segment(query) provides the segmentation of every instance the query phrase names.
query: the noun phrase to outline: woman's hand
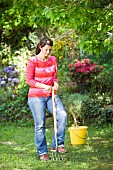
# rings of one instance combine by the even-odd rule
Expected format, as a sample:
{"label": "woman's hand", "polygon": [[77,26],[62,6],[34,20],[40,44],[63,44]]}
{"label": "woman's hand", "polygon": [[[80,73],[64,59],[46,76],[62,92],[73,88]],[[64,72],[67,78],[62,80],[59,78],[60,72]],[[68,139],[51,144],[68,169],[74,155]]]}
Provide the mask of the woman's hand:
{"label": "woman's hand", "polygon": [[[48,91],[52,91],[52,86],[41,83],[37,82],[35,85],[35,87],[39,88],[43,88]],[[54,86],[53,86],[55,91],[58,91],[59,87],[58,83],[56,82],[54,82]]]}
{"label": "woman's hand", "polygon": [[59,87],[58,83],[56,82],[54,82],[54,90],[57,91],[58,91]]}
{"label": "woman's hand", "polygon": [[52,91],[52,86],[41,83],[37,82],[35,85],[36,88],[42,88],[48,91]]}
{"label": "woman's hand", "polygon": [[52,91],[52,86],[46,85],[45,84],[45,89],[48,91]]}

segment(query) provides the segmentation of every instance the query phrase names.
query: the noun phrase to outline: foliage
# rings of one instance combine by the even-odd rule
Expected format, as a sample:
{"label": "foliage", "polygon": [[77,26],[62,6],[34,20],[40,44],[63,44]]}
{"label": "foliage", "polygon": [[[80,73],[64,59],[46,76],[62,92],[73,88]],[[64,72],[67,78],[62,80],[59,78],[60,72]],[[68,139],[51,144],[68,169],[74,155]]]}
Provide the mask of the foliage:
{"label": "foliage", "polygon": [[19,74],[17,70],[15,70],[15,66],[16,68],[15,64],[14,66],[9,66],[3,69],[0,75],[0,87],[1,95],[2,95],[1,97],[2,101],[5,101],[4,96],[8,96],[10,99],[14,97],[16,94],[16,90],[19,83],[19,79],[18,78]]}
{"label": "foliage", "polygon": [[87,100],[83,100],[81,108],[81,114],[80,112],[83,122],[87,122],[87,123],[96,125],[97,126],[102,126],[106,125],[111,124],[113,123],[113,110],[111,109],[106,109],[106,106],[108,106],[113,103],[113,98],[109,96],[111,95],[109,94],[108,96],[108,93],[104,93],[101,95],[98,93],[92,96]]}
{"label": "foliage", "polygon": [[[61,62],[64,58],[69,60],[73,58],[74,58],[75,52],[77,56],[79,53],[79,51],[76,46],[75,43],[77,43],[77,39],[78,37],[76,33],[75,34],[74,30],[69,30],[68,32],[64,32],[66,31],[65,29],[61,31],[65,33],[62,34],[58,32],[58,34],[59,36],[54,39],[54,43],[53,50],[54,55],[56,56],[59,63],[59,64],[63,64]],[[59,35],[60,34],[62,35]]]}
{"label": "foliage", "polygon": [[[26,48],[22,48],[18,51],[16,50],[12,55],[10,49],[8,50],[10,51],[3,54],[10,56],[8,62],[10,66],[8,68],[7,64],[7,60],[5,63],[3,58],[2,61],[1,59],[3,65],[7,67],[1,70],[7,71],[4,73],[6,79],[9,80],[8,78],[10,78],[15,75],[17,74],[18,71],[19,77],[19,82],[17,87],[15,86],[16,88],[14,92],[13,97],[11,97],[12,93],[9,97],[9,93],[7,92],[4,96],[4,91],[3,89],[1,93],[2,99],[1,101],[0,99],[0,103],[2,103],[2,105],[0,105],[0,113],[1,121],[16,122],[23,125],[27,123],[32,121],[31,117],[31,113],[29,108],[27,104],[27,102],[28,86],[26,85],[25,78],[25,73],[26,65],[28,57],[30,54],[29,50]],[[15,65],[17,69],[16,73],[14,69],[15,67]],[[6,46],[6,52],[8,48]],[[14,74],[12,75],[11,73],[13,72]],[[10,80],[12,80],[10,83],[14,80],[13,79]],[[16,80],[14,78],[15,82]],[[8,80],[7,83],[9,83]],[[12,69],[11,71],[9,70]],[[6,87],[5,85],[4,88]],[[9,86],[8,89],[9,91]]]}
{"label": "foliage", "polygon": [[111,60],[111,64],[104,64],[104,68],[98,75],[93,78],[95,79],[92,79],[91,85],[92,85],[91,89],[93,93],[99,92],[101,94],[107,92],[109,93],[107,94],[112,94],[109,96],[112,96],[113,92],[113,82],[112,84],[113,80],[113,74],[112,76],[113,70],[112,66],[112,62]]}
{"label": "foliage", "polygon": [[[8,60],[4,58],[1,58],[2,67],[1,74],[1,78],[0,82],[1,82],[3,78],[6,82],[7,86],[6,85],[2,85],[2,87],[0,88],[2,92],[1,95],[5,94],[4,99],[5,99],[4,101],[9,97],[10,93],[11,91],[12,93],[11,87],[12,89],[13,84],[14,86],[15,87],[13,91],[16,95],[18,94],[18,90],[25,85],[25,75],[26,65],[28,57],[29,56],[31,55],[28,49],[26,48],[22,48],[18,51],[16,50],[12,55],[11,50],[12,49],[8,49],[7,45],[3,52],[2,53],[4,57],[8,56]],[[7,92],[6,94],[4,90],[4,88],[8,90],[10,90],[8,95],[8,94]],[[18,70],[15,70],[15,66],[16,68]],[[19,77],[19,81],[18,79]]]}
{"label": "foliage", "polygon": [[[19,1],[13,0],[15,1],[10,0],[10,2],[5,1],[7,0],[2,0],[0,3],[1,8],[0,11],[1,21],[0,25],[1,39],[2,44],[6,44],[12,48],[13,50],[16,49],[16,50],[21,48],[25,46],[25,45],[29,47],[30,49],[33,48],[29,45],[33,43],[32,42],[30,37],[31,33],[35,33],[38,37],[40,37],[44,35],[48,32],[48,28],[44,17],[42,17],[42,13],[41,13],[45,4],[42,4],[42,6],[39,1],[38,3],[35,1],[31,3],[31,0],[24,2],[26,1],[21,2],[21,0]],[[40,8],[40,4],[42,7],[43,8]],[[43,24],[43,25],[41,24],[42,22]],[[39,20],[39,24],[38,22]]]}
{"label": "foliage", "polygon": [[89,59],[85,59],[83,60],[77,60],[74,64],[72,63],[68,64],[69,72],[70,75],[72,79],[72,81],[74,81],[79,84],[83,83],[88,84],[90,84],[92,80],[92,78],[93,80],[95,76],[96,77],[103,68],[103,66],[99,66],[95,63],[91,62]]}
{"label": "foliage", "polygon": [[58,65],[58,70],[59,84],[65,83],[70,81],[70,78],[68,74],[68,70],[67,65],[69,61],[73,58],[75,53],[76,53],[77,56],[78,54],[78,49],[74,46],[77,36],[73,31],[74,30],[70,30],[69,32],[61,34],[61,36],[59,36],[55,39],[54,40],[53,53],[54,56],[56,56]]}
{"label": "foliage", "polygon": [[24,85],[19,91],[18,95],[13,98],[13,100],[9,100],[11,99],[9,98],[4,102],[6,103],[2,103],[1,107],[0,105],[0,110],[1,120],[5,122],[15,122],[20,125],[24,125],[25,124],[26,126],[26,122],[28,125],[31,121],[32,123],[32,115],[28,106],[27,101],[28,86],[26,85]]}
{"label": "foliage", "polygon": [[[106,2],[103,0],[79,0],[77,1],[73,0],[67,1],[69,0],[59,1],[61,0],[53,1],[37,0],[31,1],[11,0],[8,1],[4,0],[0,0],[0,14],[1,18],[0,27],[1,38],[0,57],[1,62],[0,65],[0,69],[6,67],[10,65],[17,65],[20,76],[20,82],[18,86],[17,93],[19,94],[13,101],[8,100],[7,103],[0,106],[1,111],[5,120],[9,112],[12,121],[16,120],[16,113],[19,121],[24,111],[25,118],[28,110],[26,103],[27,89],[25,81],[25,69],[28,57],[32,55],[29,50],[34,50],[35,47],[40,37],[47,35],[54,40],[55,43],[54,54],[57,58],[58,62],[59,78],[59,83],[63,85],[65,82],[70,81],[70,77],[68,76],[67,63],[69,63],[71,59],[79,59],[79,54],[83,55],[83,51],[86,51],[87,54],[93,54],[90,58],[95,58],[94,53],[98,56],[101,54],[111,52],[111,57],[113,50],[113,24],[112,20],[113,16],[113,4],[112,0],[107,0]],[[92,93],[95,93],[97,91],[101,94],[106,91],[111,92],[113,81],[112,70],[112,63],[109,70],[105,69],[97,76],[93,79],[92,84]],[[103,55],[101,58],[102,59],[108,58],[104,62],[109,58]],[[24,93],[24,88],[26,89],[25,94]],[[14,110],[15,115],[12,114]],[[20,98],[23,97],[24,101]],[[22,95],[19,95],[22,91]],[[15,102],[13,106],[12,102]]]}
{"label": "foliage", "polygon": [[[102,70],[101,76],[98,75],[95,80],[96,81],[91,81],[93,82],[91,87],[90,88],[89,92],[82,93],[80,90],[78,94],[77,91],[78,87],[75,85],[71,83],[73,87],[68,83],[67,84],[68,88],[66,87],[65,86],[65,82],[62,86],[61,92],[59,94],[65,106],[66,110],[68,114],[68,124],[71,125],[73,121],[72,116],[72,114],[75,114],[80,125],[81,124],[86,124],[86,123],[90,124],[94,124],[98,126],[100,126],[113,123],[112,122],[113,116],[112,110],[110,109],[105,109],[107,105],[113,104],[113,98],[111,84],[111,76],[108,74],[106,74],[111,72],[107,69],[105,70],[109,72],[104,72],[104,74]],[[70,85],[70,89],[69,87]]]}
{"label": "foliage", "polygon": [[82,95],[83,94],[77,93],[67,92],[67,89],[65,93],[64,91],[59,94],[59,96],[60,96],[65,107],[66,111],[68,115],[68,126],[72,124],[74,122],[72,114],[73,116],[73,113],[76,117],[79,123],[79,124],[83,124],[83,120],[81,116],[81,109],[82,101],[84,100],[88,100],[89,98],[90,97],[86,94]]}
{"label": "foliage", "polygon": [[[61,0],[55,1],[43,1],[45,0],[38,1],[36,0],[32,1],[30,0],[21,2],[21,0],[15,1],[17,0],[11,1],[2,0],[0,3],[1,8],[0,10],[1,16],[0,31],[2,36],[1,41],[10,45],[14,47],[21,47],[29,42],[30,42],[28,37],[30,32],[36,31],[36,35],[41,38],[42,34],[46,35],[50,35],[52,37],[55,37],[58,30],[62,30],[64,27],[66,31],[72,28],[77,34],[79,38],[77,43],[82,50],[92,54],[94,53],[97,55],[106,51],[113,52],[113,24],[112,20],[113,16],[113,4],[112,0],[106,1],[100,0],[96,1],[88,0],[79,0],[77,1],[73,0],[67,1],[69,0],[59,1]],[[54,32],[53,36],[50,34]]]}
{"label": "foliage", "polygon": [[[69,152],[67,154],[63,154],[62,156],[64,160],[60,161],[56,161],[50,160],[45,162],[39,160],[38,156],[36,156],[36,154],[34,142],[33,137],[34,139],[34,127],[30,126],[25,127],[21,127],[14,124],[2,124],[1,122],[0,127],[0,149],[1,153],[0,155],[1,165],[1,169],[7,170],[10,169],[14,169],[35,170],[58,170],[56,169],[65,170],[63,169],[69,170],[76,169],[80,170],[82,169],[87,170],[91,169],[92,170],[98,169],[100,170],[109,169],[111,170],[113,166],[113,152],[111,152],[113,147],[113,127],[96,128],[97,127],[88,127],[88,133],[87,144],[85,145],[71,146],[70,143],[70,138],[69,133],[66,129],[65,146],[68,151]],[[47,128],[46,132],[47,134],[48,150],[50,147],[53,132],[53,128]],[[53,157],[49,149],[49,154],[50,158]]]}

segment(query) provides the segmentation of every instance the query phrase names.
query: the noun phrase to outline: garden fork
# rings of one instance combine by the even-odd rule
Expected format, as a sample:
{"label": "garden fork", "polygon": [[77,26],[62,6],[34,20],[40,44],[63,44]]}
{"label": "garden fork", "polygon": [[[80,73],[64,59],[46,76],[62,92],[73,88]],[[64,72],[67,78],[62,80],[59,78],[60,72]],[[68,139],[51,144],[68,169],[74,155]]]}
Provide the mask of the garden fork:
{"label": "garden fork", "polygon": [[58,155],[58,129],[57,124],[56,111],[56,104],[55,100],[54,87],[52,89],[52,98],[53,108],[53,112],[54,126],[55,140],[56,147],[54,151],[52,151],[52,160],[63,160],[62,156],[60,155],[62,154]]}

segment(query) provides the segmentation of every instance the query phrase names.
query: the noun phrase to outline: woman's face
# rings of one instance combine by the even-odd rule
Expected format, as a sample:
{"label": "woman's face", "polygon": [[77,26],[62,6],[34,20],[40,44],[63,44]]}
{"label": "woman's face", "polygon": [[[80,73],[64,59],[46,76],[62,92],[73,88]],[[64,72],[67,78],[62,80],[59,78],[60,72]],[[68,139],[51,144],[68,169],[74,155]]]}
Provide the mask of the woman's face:
{"label": "woman's face", "polygon": [[50,45],[44,45],[46,46],[39,48],[41,49],[41,53],[46,57],[47,57],[51,54],[52,48]]}

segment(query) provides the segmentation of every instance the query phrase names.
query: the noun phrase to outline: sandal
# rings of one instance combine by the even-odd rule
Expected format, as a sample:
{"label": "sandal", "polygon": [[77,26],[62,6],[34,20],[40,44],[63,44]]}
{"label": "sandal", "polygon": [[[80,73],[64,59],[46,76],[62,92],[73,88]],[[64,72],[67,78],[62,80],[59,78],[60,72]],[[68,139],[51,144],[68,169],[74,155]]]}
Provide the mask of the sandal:
{"label": "sandal", "polygon": [[43,161],[49,160],[49,158],[48,154],[44,154],[40,156],[40,160]]}

